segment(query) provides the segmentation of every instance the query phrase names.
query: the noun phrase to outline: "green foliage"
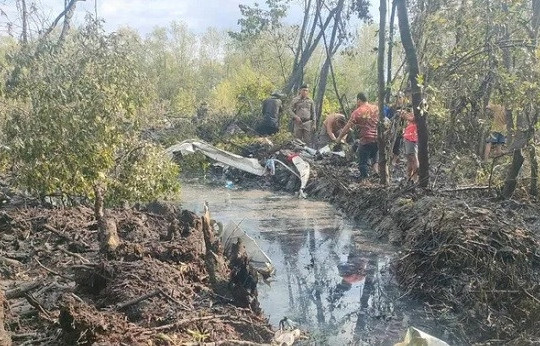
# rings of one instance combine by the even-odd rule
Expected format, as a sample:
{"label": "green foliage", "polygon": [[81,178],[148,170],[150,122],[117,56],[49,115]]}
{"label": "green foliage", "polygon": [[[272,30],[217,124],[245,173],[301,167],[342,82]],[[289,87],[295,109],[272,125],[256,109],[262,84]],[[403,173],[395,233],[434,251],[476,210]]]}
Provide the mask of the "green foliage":
{"label": "green foliage", "polygon": [[206,175],[211,164],[209,160],[206,156],[199,152],[195,152],[194,154],[186,155],[182,157],[177,159],[176,161],[181,170],[183,176],[197,176]]}
{"label": "green foliage", "polygon": [[242,17],[238,21],[240,28],[240,32],[229,32],[229,35],[233,38],[239,41],[252,41],[260,35],[264,30],[275,30],[281,26],[280,20],[286,16],[289,0],[266,0],[266,2],[268,9],[264,9],[260,8],[258,2],[251,6],[240,4],[239,6]]}
{"label": "green foliage", "polygon": [[[374,101],[377,96],[378,91],[377,86],[377,71],[376,66],[377,52],[373,48],[377,47],[377,25],[367,25],[360,28],[356,34],[355,39],[355,44],[343,51],[341,55],[337,57],[334,63],[334,67],[338,84],[339,90],[345,94],[350,108],[354,109],[356,104],[356,94],[359,92],[365,92],[369,100]],[[330,91],[326,95],[334,95]]]}
{"label": "green foliage", "polygon": [[235,69],[234,73],[230,77],[223,80],[216,88],[212,96],[210,103],[210,109],[219,114],[231,114],[250,115],[259,111],[261,102],[268,97],[271,92],[275,88],[269,78],[255,70],[248,64],[243,64]]}
{"label": "green foliage", "polygon": [[141,146],[135,148],[118,159],[110,180],[109,188],[108,201],[115,204],[123,200],[135,200],[143,202],[147,202],[153,200],[158,196],[164,196],[170,198],[177,197],[180,190],[178,182],[179,168],[175,165],[164,155],[163,148],[156,145],[141,142]]}
{"label": "green foliage", "polygon": [[18,168],[17,182],[31,191],[43,195],[59,193],[70,195],[91,196],[95,184],[110,186],[121,199],[150,199],[168,190],[177,190],[174,167],[167,159],[157,157],[158,148],[139,142],[140,123],[139,110],[147,100],[146,79],[136,64],[130,48],[117,34],[105,35],[98,23],[91,22],[60,43],[40,42],[35,53],[26,50],[20,51],[16,61],[21,68],[12,85],[10,96],[25,107],[11,107],[6,132],[11,150],[12,159]]}
{"label": "green foliage", "polygon": [[274,146],[275,147],[279,147],[287,143],[293,139],[293,135],[292,134],[289,130],[287,126],[281,126],[279,132],[271,136],[270,139]]}

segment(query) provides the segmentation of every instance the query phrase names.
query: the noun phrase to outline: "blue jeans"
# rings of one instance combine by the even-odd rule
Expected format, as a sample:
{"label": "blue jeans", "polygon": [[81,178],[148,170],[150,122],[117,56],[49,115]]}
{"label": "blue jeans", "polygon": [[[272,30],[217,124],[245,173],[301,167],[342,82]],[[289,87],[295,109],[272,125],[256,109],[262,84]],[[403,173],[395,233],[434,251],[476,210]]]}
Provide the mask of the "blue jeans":
{"label": "blue jeans", "polygon": [[360,144],[358,151],[358,158],[360,174],[361,178],[365,178],[368,177],[368,173],[369,165],[372,165],[378,162],[378,145],[375,141],[374,143]]}

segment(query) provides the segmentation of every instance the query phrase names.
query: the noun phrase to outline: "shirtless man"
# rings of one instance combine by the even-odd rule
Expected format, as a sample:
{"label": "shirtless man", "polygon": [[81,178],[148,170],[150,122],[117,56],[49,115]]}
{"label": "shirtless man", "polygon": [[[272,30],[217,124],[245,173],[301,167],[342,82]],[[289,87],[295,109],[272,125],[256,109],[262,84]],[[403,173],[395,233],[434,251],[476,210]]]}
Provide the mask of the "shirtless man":
{"label": "shirtless man", "polygon": [[344,115],[339,113],[332,113],[327,116],[319,132],[317,140],[317,149],[320,149],[333,142],[336,141],[337,138],[346,124],[347,123],[346,119]]}

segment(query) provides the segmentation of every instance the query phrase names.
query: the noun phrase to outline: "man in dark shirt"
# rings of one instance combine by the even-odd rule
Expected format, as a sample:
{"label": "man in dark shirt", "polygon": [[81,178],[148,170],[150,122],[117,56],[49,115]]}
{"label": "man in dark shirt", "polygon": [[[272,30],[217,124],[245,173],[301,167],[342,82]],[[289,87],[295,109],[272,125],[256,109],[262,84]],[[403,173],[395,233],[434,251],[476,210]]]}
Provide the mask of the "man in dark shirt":
{"label": "man in dark shirt", "polygon": [[257,132],[262,135],[273,135],[279,131],[279,124],[280,118],[282,111],[282,107],[281,94],[278,92],[273,92],[271,96],[263,101],[262,108],[263,120],[261,124],[257,127]]}

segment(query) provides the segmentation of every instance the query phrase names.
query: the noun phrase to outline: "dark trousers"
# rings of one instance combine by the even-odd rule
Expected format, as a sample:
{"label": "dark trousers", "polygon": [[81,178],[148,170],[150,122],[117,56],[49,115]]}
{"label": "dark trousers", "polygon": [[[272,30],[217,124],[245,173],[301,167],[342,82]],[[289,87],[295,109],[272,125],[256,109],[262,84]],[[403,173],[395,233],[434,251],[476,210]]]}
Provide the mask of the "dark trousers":
{"label": "dark trousers", "polygon": [[279,130],[279,128],[273,124],[268,122],[263,122],[258,126],[256,130],[260,135],[265,136],[272,135],[278,132]]}
{"label": "dark trousers", "polygon": [[370,163],[372,165],[378,162],[378,146],[376,142],[371,143],[360,144],[358,151],[358,159],[360,174],[362,178],[368,177],[368,172]]}

